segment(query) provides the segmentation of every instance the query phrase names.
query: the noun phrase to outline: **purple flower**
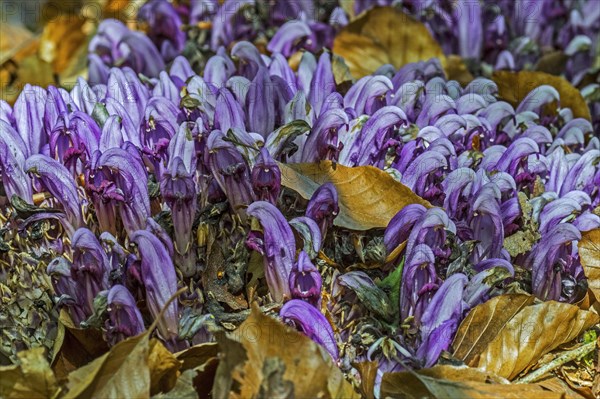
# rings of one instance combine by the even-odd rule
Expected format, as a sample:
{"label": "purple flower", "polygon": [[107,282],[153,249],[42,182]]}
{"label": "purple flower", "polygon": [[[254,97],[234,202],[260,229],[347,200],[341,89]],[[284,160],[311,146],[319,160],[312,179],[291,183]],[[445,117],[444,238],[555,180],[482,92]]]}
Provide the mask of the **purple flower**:
{"label": "purple flower", "polygon": [[138,12],[138,19],[142,24],[147,26],[146,32],[148,36],[160,51],[165,60],[169,61],[175,58],[183,49],[185,45],[186,36],[182,29],[182,23],[179,16],[170,2],[163,0],[151,0],[143,5]]}
{"label": "purple flower", "polygon": [[281,173],[277,164],[273,159],[266,148],[262,147],[255,161],[251,174],[252,186],[257,199],[263,201],[267,201],[275,205],[276,205],[281,189]]}
{"label": "purple flower", "polygon": [[306,252],[302,251],[298,254],[298,260],[295,262],[289,277],[289,284],[292,298],[299,299],[306,301],[319,309],[321,304],[321,291],[322,281],[320,273],[315,266],[310,260]]}
{"label": "purple flower", "polygon": [[333,221],[339,212],[338,199],[338,195],[335,186],[331,183],[325,183],[318,188],[313,194],[307,206],[306,212],[306,216],[314,220],[319,226],[321,230],[322,237],[325,237],[328,229],[333,225]]}
{"label": "purple flower", "polygon": [[90,314],[87,313],[87,304],[79,302],[79,294],[81,289],[72,277],[71,272],[72,263],[62,256],[54,259],[49,263],[46,272],[50,277],[55,294],[59,297],[59,303],[66,305],[69,309],[69,313],[75,324],[78,325],[87,318]]}
{"label": "purple flower", "polygon": [[30,156],[25,163],[25,168],[27,172],[35,175],[40,179],[41,183],[56,199],[63,207],[71,224],[76,227],[83,225],[82,213],[77,188],[71,175],[63,165],[45,155],[38,154]]}
{"label": "purple flower", "polygon": [[105,325],[107,338],[109,345],[114,345],[118,342],[129,337],[135,336],[142,333],[145,329],[141,313],[137,307],[135,300],[126,287],[116,284],[108,291],[107,300],[107,306],[108,318]]}
{"label": "purple flower", "polygon": [[313,219],[304,216],[291,219],[288,224],[293,227],[303,240],[304,244],[303,249],[308,254],[310,259],[316,258],[322,246],[322,236],[321,231],[317,223]]}
{"label": "purple flower", "polygon": [[561,223],[550,229],[533,248],[526,264],[530,265],[532,273],[532,289],[534,294],[542,300],[559,300],[563,291],[563,280],[570,274],[571,264],[575,261],[571,253],[571,245],[572,241],[581,240],[581,235],[577,228],[570,224],[566,223]]}
{"label": "purple flower", "polygon": [[47,92],[40,87],[26,84],[14,105],[13,115],[16,123],[16,127],[24,142],[28,151],[27,156],[40,153],[43,147],[47,144],[48,136],[43,127],[43,119],[47,97]]}
{"label": "purple flower", "polygon": [[[170,298],[177,290],[177,279],[173,262],[164,245],[158,238],[148,231],[140,230],[133,233],[130,238],[132,242],[136,244],[141,264],[141,276],[145,288],[147,305],[150,312],[155,319],[159,314]],[[158,322],[158,330],[160,335],[165,341],[174,343],[178,333],[178,305],[175,299],[167,308],[163,316]]]}
{"label": "purple flower", "polygon": [[284,321],[292,325],[311,339],[326,349],[334,361],[337,361],[339,354],[332,327],[322,313],[313,306],[306,302],[298,299],[292,299],[285,304],[281,309],[279,314]]}
{"label": "purple flower", "polygon": [[431,248],[425,244],[418,244],[410,253],[407,257],[403,272],[400,294],[400,314],[402,322],[410,316],[414,316],[416,325],[419,325],[421,317],[438,288],[440,282],[435,269],[435,257]]}
{"label": "purple flower", "polygon": [[259,246],[264,255],[265,277],[271,293],[275,301],[280,302],[287,298],[291,297],[289,282],[290,275],[293,265],[296,245],[292,230],[280,211],[273,205],[264,201],[256,201],[249,206],[247,210],[247,214],[258,219],[263,229],[263,239]]}
{"label": "purple flower", "polygon": [[2,133],[0,136],[0,172],[5,193],[8,198],[12,198],[15,194],[28,203],[32,203],[32,198],[31,181],[25,170],[26,157],[28,152],[25,143],[22,138],[9,123],[4,120],[0,119],[0,129]]}
{"label": "purple flower", "polygon": [[77,299],[80,305],[85,309],[87,316],[91,316],[94,310],[93,303],[96,296],[99,292],[108,288],[108,276],[111,270],[108,258],[102,247],[93,232],[86,228],[82,227],[76,231],[72,239],[73,257],[73,262],[71,268],[71,274],[73,279],[77,284]]}

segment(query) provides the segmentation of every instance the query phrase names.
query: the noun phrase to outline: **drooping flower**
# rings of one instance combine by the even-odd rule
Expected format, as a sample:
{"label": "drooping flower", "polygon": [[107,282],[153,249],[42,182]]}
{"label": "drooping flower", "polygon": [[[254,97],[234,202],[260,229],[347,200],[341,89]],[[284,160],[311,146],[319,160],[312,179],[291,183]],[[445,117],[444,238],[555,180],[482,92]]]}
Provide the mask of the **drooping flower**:
{"label": "drooping flower", "polygon": [[142,316],[131,293],[124,286],[117,284],[112,287],[108,292],[107,299],[107,306],[108,318],[105,324],[107,340],[111,346],[122,340],[142,333],[145,329]]}
{"label": "drooping flower", "polygon": [[316,307],[318,309],[320,309],[321,297],[321,291],[322,281],[321,276],[314,264],[310,260],[306,252],[302,251],[298,255],[297,261],[295,262],[289,277],[289,282],[292,298],[304,300]]}

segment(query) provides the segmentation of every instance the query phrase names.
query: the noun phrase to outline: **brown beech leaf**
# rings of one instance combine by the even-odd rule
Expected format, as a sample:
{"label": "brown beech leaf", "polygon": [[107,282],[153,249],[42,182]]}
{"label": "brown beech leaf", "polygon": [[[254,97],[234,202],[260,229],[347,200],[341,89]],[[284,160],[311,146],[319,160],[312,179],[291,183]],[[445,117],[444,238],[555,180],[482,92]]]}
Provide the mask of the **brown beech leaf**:
{"label": "brown beech leaf", "polygon": [[365,398],[370,399],[374,398],[374,389],[377,375],[378,365],[377,361],[364,361],[362,362],[353,364],[360,374],[361,379],[360,390],[361,395]]}
{"label": "brown beech leaf", "polygon": [[545,354],[562,344],[573,340],[600,320],[597,314],[590,311],[580,310],[577,306],[553,301],[524,307],[518,314],[508,321],[502,330],[481,353],[478,363],[478,367],[511,380],[518,376],[521,372],[533,364]]}
{"label": "brown beech leaf", "polygon": [[393,7],[374,8],[358,17],[341,30],[334,40],[333,53],[343,57],[355,78],[359,78],[372,73],[385,64],[393,64],[397,69],[408,63],[427,60],[433,57],[444,58],[442,50],[423,23]]}
{"label": "brown beech leaf", "polygon": [[542,72],[534,71],[522,71],[518,72],[502,71],[495,71],[492,77],[498,86],[500,98],[508,102],[515,107],[534,89],[543,85],[549,85],[554,87],[560,94],[560,103],[562,108],[570,108],[575,118],[584,118],[591,121],[590,111],[579,90],[571,85],[570,83],[561,77]]}
{"label": "brown beech leaf", "polygon": [[196,345],[175,354],[175,357],[182,362],[181,370],[186,370],[195,368],[204,364],[212,358],[218,357],[218,345],[215,343],[204,343],[202,344]]}
{"label": "brown beech leaf", "polygon": [[0,366],[0,398],[13,399],[53,398],[58,388],[57,382],[52,370],[46,358],[45,350],[43,347],[39,347],[17,353],[19,364],[8,366]]}
{"label": "brown beech leaf", "polygon": [[77,15],[69,14],[64,14],[55,18],[45,25],[40,42],[39,54],[41,59],[51,64],[55,73],[60,73],[65,70],[80,47],[86,45],[87,35],[84,29],[86,19]]}
{"label": "brown beech leaf", "polygon": [[502,330],[508,321],[518,313],[523,307],[528,306],[533,303],[534,297],[530,295],[516,294],[508,294],[495,297],[473,308],[462,322],[453,341],[452,346],[454,349],[453,355],[457,358],[463,360],[467,365],[474,366],[478,356],[487,346]]}
{"label": "brown beech leaf", "polygon": [[181,374],[177,380],[173,389],[165,393],[160,393],[152,396],[152,399],[195,399],[200,398],[194,387],[193,381],[197,374],[197,371],[189,369],[185,371]]}
{"label": "brown beech leaf", "polygon": [[92,397],[105,398],[149,398],[151,381],[148,363],[149,349],[149,338],[147,332],[125,340],[113,346],[109,352],[99,358],[69,374],[67,386],[69,390],[65,398],[88,398]]}
{"label": "brown beech leaf", "polygon": [[[381,397],[464,399],[537,399],[541,398],[548,399],[562,399],[562,394],[545,391],[542,387],[532,384],[507,384],[494,376],[476,369],[466,367],[436,366],[435,367],[418,371],[389,373],[384,374],[381,386]],[[487,383],[495,379],[501,383]]]}
{"label": "brown beech leaf", "polygon": [[222,356],[217,371],[213,393],[214,398],[289,397],[306,398],[355,398],[359,397],[327,352],[312,340],[275,319],[263,314],[257,306],[253,306],[251,315],[234,333],[217,335]]}
{"label": "brown beech leaf", "polygon": [[54,345],[53,356],[51,364],[56,376],[60,380],[64,379],[70,372],[86,364],[107,352],[109,348],[104,340],[100,331],[95,329],[85,329],[77,328],[73,323],[67,311],[63,308],[60,314],[58,326],[58,333]]}
{"label": "brown beech leaf", "polygon": [[596,229],[582,234],[582,239],[579,241],[578,246],[579,256],[588,282],[588,286],[593,292],[595,297],[600,300],[600,229]]}
{"label": "brown beech leaf", "polygon": [[149,342],[149,356],[147,361],[150,372],[150,381],[151,379],[150,393],[153,395],[163,392],[167,392],[174,388],[179,375],[179,370],[181,366],[181,362],[170,352],[165,347],[160,341],[154,338]]}
{"label": "brown beech leaf", "polygon": [[334,184],[338,193],[340,213],[334,220],[335,225],[354,230],[367,230],[373,228],[385,228],[393,216],[406,205],[416,203],[431,207],[428,201],[424,200],[384,171],[371,166],[347,167],[327,161],[323,161],[319,163],[287,164],[279,164],[283,185],[296,191],[304,198],[309,199],[320,185],[329,182]]}

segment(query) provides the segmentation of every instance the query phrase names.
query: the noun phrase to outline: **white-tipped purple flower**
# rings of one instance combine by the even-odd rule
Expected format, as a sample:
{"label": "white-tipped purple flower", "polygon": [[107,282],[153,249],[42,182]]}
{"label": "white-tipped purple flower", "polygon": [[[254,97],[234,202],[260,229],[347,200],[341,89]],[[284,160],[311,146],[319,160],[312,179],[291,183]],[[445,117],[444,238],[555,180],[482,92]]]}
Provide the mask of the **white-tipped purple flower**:
{"label": "white-tipped purple flower", "polygon": [[281,189],[281,173],[277,164],[273,159],[267,149],[263,147],[256,158],[251,174],[252,186],[257,199],[263,201],[267,201],[275,205],[276,205]]}

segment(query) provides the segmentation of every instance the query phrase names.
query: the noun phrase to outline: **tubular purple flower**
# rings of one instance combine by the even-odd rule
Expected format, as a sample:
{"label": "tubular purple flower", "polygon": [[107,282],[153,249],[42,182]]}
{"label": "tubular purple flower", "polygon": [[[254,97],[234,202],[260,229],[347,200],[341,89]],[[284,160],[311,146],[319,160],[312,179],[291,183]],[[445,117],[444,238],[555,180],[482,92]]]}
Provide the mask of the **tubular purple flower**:
{"label": "tubular purple flower", "polygon": [[215,55],[215,56],[209,58],[204,69],[204,77],[207,83],[218,89],[226,88],[226,82],[235,72],[235,66],[228,56]]}
{"label": "tubular purple flower", "polygon": [[297,261],[294,264],[289,277],[289,284],[292,298],[304,300],[319,309],[321,308],[321,293],[322,281],[320,273],[315,266],[310,260],[306,252],[300,251]]}
{"label": "tubular purple flower", "polygon": [[194,76],[194,72],[191,67],[188,60],[182,56],[177,56],[173,61],[170,67],[169,74],[173,81],[180,90],[190,77]]}
{"label": "tubular purple flower", "polygon": [[274,130],[275,122],[275,105],[274,92],[275,88],[266,68],[260,68],[257,73],[251,84],[246,97],[246,103],[248,119],[248,130],[259,133],[265,138]]}
{"label": "tubular purple flower", "polygon": [[105,151],[98,159],[96,168],[107,173],[107,180],[114,183],[115,187],[119,190],[120,196],[112,198],[120,203],[119,210],[124,227],[129,234],[137,230],[145,228],[147,219],[150,215],[150,204],[147,187],[147,174],[139,155],[120,148],[112,148]]}
{"label": "tubular purple flower", "polygon": [[[131,119],[134,125],[138,126],[144,114],[144,110],[148,101],[149,95],[148,91],[145,87],[141,85],[140,81],[132,70],[128,68],[112,68],[109,77],[107,85],[108,88],[107,99],[114,99],[116,103],[122,105],[126,113]],[[159,71],[155,73],[157,77]]]}
{"label": "tubular purple flower", "polygon": [[289,221],[289,225],[293,227],[303,240],[303,249],[308,255],[310,259],[314,259],[317,257],[322,245],[322,236],[321,231],[317,223],[312,219],[305,216],[300,216]]}
{"label": "tubular purple flower", "polygon": [[[393,86],[391,81],[386,76],[365,76],[353,85],[348,91],[344,97],[344,108],[353,108],[358,115],[366,114],[371,116],[385,104],[385,97],[388,92],[392,90]],[[406,121],[406,115],[402,118]]]}
{"label": "tubular purple flower", "polygon": [[[448,168],[448,161],[443,155],[437,152],[426,151],[415,159],[407,168],[402,177],[402,183],[406,185],[418,195],[423,196],[431,185],[437,183],[437,180],[442,181],[439,179],[435,179],[435,174],[440,174]],[[431,177],[434,177],[433,183]]]}
{"label": "tubular purple flower", "polygon": [[316,122],[306,140],[304,144],[301,157],[303,162],[315,162],[328,159],[336,161],[341,150],[341,143],[338,139],[338,131],[344,126],[348,124],[348,117],[344,110],[340,109],[331,109],[324,112],[317,118]]}
{"label": "tubular purple flower", "polygon": [[271,62],[269,65],[269,73],[272,78],[276,76],[280,77],[285,83],[292,91],[295,95],[297,92],[298,86],[297,88],[296,76],[283,55],[277,53],[273,54]]}
{"label": "tubular purple flower", "polygon": [[539,115],[541,110],[543,106],[552,102],[560,100],[560,96],[558,92],[554,87],[547,85],[542,85],[532,90],[521,102],[516,109],[517,114],[527,111],[531,111],[535,112]]}
{"label": "tubular purple flower", "polygon": [[468,309],[468,305],[462,300],[464,288],[468,281],[467,277],[460,272],[449,277],[440,287],[431,300],[421,319],[421,336],[422,342],[417,351],[417,356],[422,360],[424,367],[431,367],[437,360],[442,351],[448,349],[454,337],[459,322],[462,318],[464,311]]}
{"label": "tubular purple flower", "polygon": [[329,53],[325,51],[320,56],[310,84],[310,90],[308,94],[308,99],[314,111],[315,118],[318,118],[321,114],[321,110],[327,97],[336,90],[335,80],[333,75],[330,57]]}
{"label": "tubular purple flower", "polygon": [[161,194],[167,205],[171,209],[175,238],[175,249],[180,254],[186,254],[190,249],[192,226],[195,217],[197,192],[194,178],[196,167],[195,143],[192,139],[187,123],[184,122],[169,144],[169,160],[166,171],[162,175],[160,182]]}
{"label": "tubular purple flower", "polygon": [[[235,44],[231,50],[231,56],[234,61],[239,59],[239,64],[238,68],[239,74],[253,81],[256,75],[261,68],[266,68],[265,62],[262,58],[260,53],[256,47],[252,43],[245,41],[240,41]],[[235,3],[231,0],[228,0],[228,3]]]}
{"label": "tubular purple flower", "polygon": [[77,298],[80,305],[83,306],[88,316],[92,315],[94,311],[93,303],[94,299],[99,292],[109,288],[108,277],[111,271],[108,258],[97,238],[89,229],[82,227],[77,230],[74,235],[72,240],[73,256],[73,262],[71,268],[71,274],[78,287]]}
{"label": "tubular purple flower", "polygon": [[504,237],[504,226],[500,206],[496,197],[492,190],[485,189],[480,191],[473,203],[472,208],[473,215],[470,221],[470,226],[473,232],[473,239],[478,241],[476,246],[472,255],[473,262],[478,262],[487,258],[496,258],[500,257],[503,245]]}
{"label": "tubular purple flower", "polygon": [[515,140],[506,150],[498,160],[495,166],[496,170],[505,172],[516,177],[517,172],[525,157],[539,153],[539,148],[536,142],[529,138],[525,137],[522,137]]}
{"label": "tubular purple flower", "polygon": [[25,166],[27,150],[26,145],[22,138],[10,124],[4,120],[0,119],[0,130],[3,134],[0,134],[0,174],[2,177],[2,181],[6,195],[9,199],[16,195],[28,203],[32,203],[32,198],[31,181],[25,170]]}
{"label": "tubular purple flower", "polygon": [[[136,244],[141,264],[141,275],[144,285],[146,293],[146,300],[148,308],[153,317],[156,318],[165,306],[170,297],[174,295],[177,290],[177,279],[173,263],[163,243],[155,236],[151,233],[145,230],[140,230],[133,233],[130,237],[131,241]],[[161,337],[168,342],[174,342],[178,333],[178,303],[176,300],[169,304],[163,316],[158,322],[158,330]]]}
{"label": "tubular purple flower", "polygon": [[471,2],[467,0],[458,0],[453,6],[453,18],[457,25],[456,26],[459,48],[459,55],[464,58],[480,59],[483,43],[482,7],[479,2]]}
{"label": "tubular purple flower", "polygon": [[437,288],[439,283],[435,268],[435,256],[431,248],[425,244],[418,244],[407,254],[406,263],[403,270],[402,283],[400,291],[400,313],[401,321],[405,320],[410,316],[414,316],[416,325],[419,325],[421,317]]}
{"label": "tubular purple flower", "polygon": [[65,167],[55,160],[45,155],[37,154],[28,158],[25,163],[26,172],[35,174],[40,180],[42,184],[56,199],[63,207],[70,223],[75,227],[80,227],[83,223],[82,212],[76,185],[71,175]]}
{"label": "tubular purple flower", "polygon": [[47,142],[48,137],[43,127],[43,119],[47,97],[47,92],[40,87],[26,84],[14,105],[13,115],[16,122],[16,128],[26,145],[27,151],[27,156],[40,153]]}
{"label": "tubular purple flower", "polygon": [[581,156],[570,169],[565,178],[559,193],[562,195],[574,190],[580,190],[585,192],[591,194],[594,189],[594,184],[593,179],[597,172],[597,164],[600,159],[600,150],[590,150],[581,155]]}
{"label": "tubular purple flower", "polygon": [[312,35],[312,31],[307,23],[301,20],[290,20],[280,26],[275,34],[268,43],[267,48],[271,53],[280,53],[287,57],[291,56],[297,49],[302,47],[303,39],[308,38]]}
{"label": "tubular purple flower", "polygon": [[279,315],[285,322],[290,324],[321,346],[326,350],[335,362],[339,359],[339,354],[336,342],[332,328],[330,324],[320,311],[308,303],[304,301],[296,299],[292,299],[285,304],[280,310]]}
{"label": "tubular purple flower", "polygon": [[142,317],[135,300],[127,288],[122,285],[116,284],[108,291],[107,304],[108,319],[105,324],[107,340],[111,346],[129,337],[135,336],[142,333],[145,329]]}
{"label": "tubular purple flower", "polygon": [[289,278],[293,265],[296,245],[292,230],[282,214],[274,205],[264,201],[256,201],[249,206],[247,210],[247,214],[258,219],[263,228],[263,234],[265,277],[271,293],[275,301],[281,302],[287,298],[291,298],[291,294],[289,286]]}
{"label": "tubular purple flower", "polygon": [[333,225],[333,221],[339,212],[338,197],[337,191],[334,185],[328,182],[329,183],[322,184],[313,194],[307,206],[305,214],[308,217],[312,219],[319,225],[323,239],[326,237],[327,230]]}
{"label": "tubular purple flower", "polygon": [[548,231],[533,248],[528,259],[528,264],[531,265],[532,277],[532,290],[535,295],[542,300],[560,300],[562,289],[562,281],[564,274],[569,272],[566,268],[567,262],[571,261],[570,249],[572,241],[581,239],[581,235],[577,228],[571,224],[567,223],[560,223]]}
{"label": "tubular purple flower", "polygon": [[387,149],[385,146],[386,142],[393,137],[396,130],[400,127],[408,125],[408,120],[406,115],[400,108],[393,106],[386,106],[376,111],[363,126],[360,133],[356,159],[356,165],[376,165],[382,167],[385,160],[385,153]]}
{"label": "tubular purple flower", "polygon": [[453,99],[446,95],[432,95],[426,96],[420,113],[415,122],[419,128],[422,128],[429,125],[434,125],[441,116],[448,114],[455,114],[456,105]]}
{"label": "tubular purple flower", "polygon": [[[236,100],[231,92],[226,88],[220,88],[218,94],[215,108],[214,127],[224,132],[226,132],[233,128],[245,130],[245,114],[240,104]],[[249,93],[253,93],[252,95],[257,94],[253,92],[251,86]]]}
{"label": "tubular purple flower", "polygon": [[551,229],[569,217],[573,217],[581,212],[582,208],[580,204],[574,199],[565,197],[563,198],[559,198],[546,204],[539,216],[539,231],[543,236]]}
{"label": "tubular purple flower", "polygon": [[75,325],[78,325],[87,318],[86,312],[84,308],[84,304],[78,302],[78,294],[81,290],[71,276],[71,262],[61,256],[52,260],[48,265],[46,271],[51,280],[54,292],[59,298],[59,302],[65,304],[69,309],[69,313]]}
{"label": "tubular purple flower", "polygon": [[208,165],[215,179],[225,194],[233,210],[238,213],[243,212],[243,207],[250,204],[254,199],[253,191],[251,185],[250,172],[246,161],[240,152],[232,143],[225,141],[223,133],[219,130],[213,130],[209,136],[207,141],[208,155]]}
{"label": "tubular purple flower", "polygon": [[257,199],[261,201],[267,201],[276,206],[281,188],[281,172],[277,164],[273,159],[266,148],[262,147],[255,161],[251,174],[252,186]]}
{"label": "tubular purple flower", "polygon": [[422,204],[408,204],[399,211],[390,221],[384,233],[384,241],[388,254],[392,252],[397,246],[408,239],[413,227],[423,216],[427,210]]}
{"label": "tubular purple flower", "polygon": [[141,132],[142,150],[145,158],[152,166],[153,171],[155,175],[159,180],[164,167],[164,163],[169,142],[178,130],[179,126],[177,122],[178,121],[179,109],[173,103],[162,97],[154,97],[149,100],[144,112],[144,120],[142,121]]}
{"label": "tubular purple flower", "polygon": [[[473,276],[467,284],[464,290],[463,298],[470,308],[486,301],[489,293],[496,285],[509,278],[514,277],[514,268],[510,263],[503,259],[492,259],[495,263],[486,263],[485,269]],[[477,266],[482,269],[482,261]]]}
{"label": "tubular purple flower", "polygon": [[449,250],[444,250],[447,235],[446,230],[456,234],[456,226],[449,218],[445,211],[440,208],[435,207],[427,210],[418,222],[413,227],[407,239],[406,251],[407,257],[412,253],[414,247],[419,244],[427,244],[433,251],[438,258],[449,257]]}
{"label": "tubular purple flower", "polygon": [[182,22],[174,7],[170,2],[163,0],[151,0],[143,5],[140,9],[137,16],[139,21],[147,25],[146,33],[160,51],[165,60],[169,61],[173,59],[183,51],[185,44],[186,36],[182,29]]}
{"label": "tubular purple flower", "polygon": [[255,0],[225,0],[218,10],[215,16],[212,20],[213,24],[211,34],[210,47],[214,52],[221,46],[227,46],[234,41],[239,39],[249,34],[252,28],[245,23],[243,11],[255,5]]}

